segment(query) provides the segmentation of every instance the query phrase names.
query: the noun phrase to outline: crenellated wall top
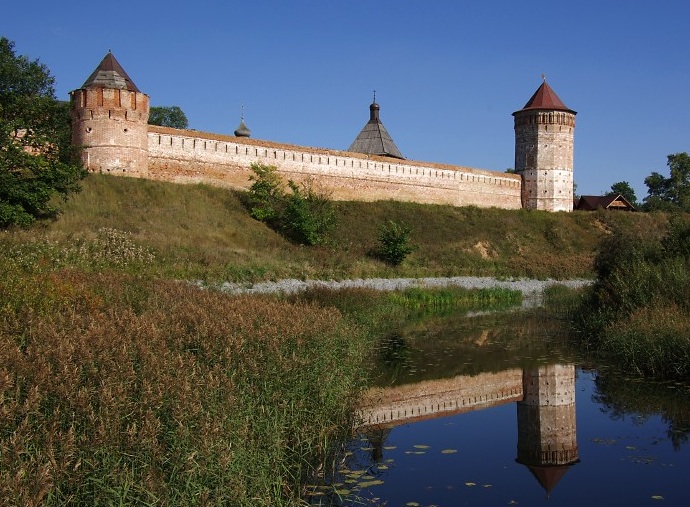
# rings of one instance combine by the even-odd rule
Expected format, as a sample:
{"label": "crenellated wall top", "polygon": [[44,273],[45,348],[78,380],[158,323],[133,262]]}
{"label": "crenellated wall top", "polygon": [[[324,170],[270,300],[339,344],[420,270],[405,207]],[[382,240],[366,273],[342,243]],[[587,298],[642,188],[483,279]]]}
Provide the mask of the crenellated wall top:
{"label": "crenellated wall top", "polygon": [[186,130],[150,125],[148,127],[149,134],[154,134],[200,140],[223,142],[243,146],[249,146],[266,149],[280,150],[354,159],[384,163],[393,166],[402,166],[439,169],[440,170],[461,172],[496,178],[498,177],[521,182],[521,175],[464,166],[446,164],[394,158],[363,154],[341,150],[286,144],[257,139],[240,137],[194,130]]}

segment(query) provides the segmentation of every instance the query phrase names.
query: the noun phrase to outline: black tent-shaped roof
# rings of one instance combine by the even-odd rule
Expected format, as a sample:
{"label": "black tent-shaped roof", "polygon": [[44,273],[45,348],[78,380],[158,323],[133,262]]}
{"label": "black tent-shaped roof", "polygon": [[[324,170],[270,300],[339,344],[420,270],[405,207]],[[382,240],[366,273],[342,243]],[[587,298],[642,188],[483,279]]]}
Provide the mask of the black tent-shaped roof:
{"label": "black tent-shaped roof", "polygon": [[384,156],[405,159],[395,144],[382,123],[379,118],[379,114],[380,106],[375,102],[370,105],[370,119],[363,128],[347,151],[373,155]]}

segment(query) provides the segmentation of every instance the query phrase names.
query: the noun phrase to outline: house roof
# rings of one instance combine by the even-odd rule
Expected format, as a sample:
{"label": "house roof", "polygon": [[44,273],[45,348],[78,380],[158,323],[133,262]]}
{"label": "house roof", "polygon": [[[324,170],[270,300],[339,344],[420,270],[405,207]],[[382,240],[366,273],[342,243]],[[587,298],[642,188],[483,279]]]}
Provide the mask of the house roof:
{"label": "house roof", "polygon": [[370,106],[370,118],[348,149],[348,151],[372,155],[384,156],[405,159],[380,120],[379,116],[380,106],[374,101]]}
{"label": "house roof", "polygon": [[599,208],[608,209],[618,209],[635,211],[635,207],[620,194],[611,194],[613,195],[601,196],[580,196],[575,208],[579,210],[595,210]]}
{"label": "house roof", "polygon": [[84,83],[81,88],[95,88],[122,89],[140,93],[140,91],[116,59],[113,54],[109,51],[94,71]]}
{"label": "house roof", "polygon": [[550,110],[565,111],[576,114],[576,112],[568,108],[557,95],[544,79],[540,86],[520,111],[531,110]]}

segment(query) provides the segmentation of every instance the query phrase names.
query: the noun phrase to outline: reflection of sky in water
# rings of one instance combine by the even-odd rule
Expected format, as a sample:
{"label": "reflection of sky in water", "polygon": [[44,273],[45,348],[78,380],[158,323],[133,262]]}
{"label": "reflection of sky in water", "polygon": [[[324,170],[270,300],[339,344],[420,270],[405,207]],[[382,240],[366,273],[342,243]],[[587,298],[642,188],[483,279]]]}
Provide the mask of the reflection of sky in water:
{"label": "reflection of sky in water", "polygon": [[[573,465],[555,487],[547,501],[546,493],[528,469],[515,461],[517,453],[517,411],[515,403],[448,417],[438,418],[392,428],[386,438],[380,462],[388,467],[379,471],[371,458],[370,443],[355,441],[356,452],[350,468],[371,466],[371,475],[383,480],[383,484],[366,488],[360,493],[364,499],[380,498],[379,504],[400,505],[416,502],[420,505],[508,505],[512,502],[522,505],[573,506],[620,505],[690,505],[690,444],[683,445],[675,452],[666,434],[668,425],[656,415],[645,418],[626,416],[614,420],[592,401],[594,374],[578,370],[576,384],[576,413],[580,463]],[[664,498],[662,503],[652,498],[657,495]],[[444,454],[442,450],[454,450],[458,452]]]}

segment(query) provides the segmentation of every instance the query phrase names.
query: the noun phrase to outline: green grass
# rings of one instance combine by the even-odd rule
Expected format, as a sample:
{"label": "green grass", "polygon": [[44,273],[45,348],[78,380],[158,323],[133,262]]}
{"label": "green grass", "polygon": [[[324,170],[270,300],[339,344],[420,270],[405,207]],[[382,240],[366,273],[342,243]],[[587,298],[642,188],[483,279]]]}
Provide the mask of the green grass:
{"label": "green grass", "polygon": [[[480,275],[504,277],[558,278],[591,277],[595,246],[612,226],[654,231],[666,220],[662,215],[611,213],[555,213],[427,205],[389,201],[337,203],[337,226],[322,246],[307,248],[291,243],[264,224],[251,218],[244,204],[244,194],[204,185],[180,185],[104,175],[89,175],[83,182],[83,191],[65,204],[60,219],[28,231],[16,231],[0,234],[0,245],[5,248],[32,243],[50,243],[61,263],[84,269],[102,269],[101,265],[86,258],[66,257],[59,252],[82,244],[88,250],[105,229],[126,235],[134,247],[155,255],[152,262],[131,262],[126,270],[166,278],[248,282],[290,277],[303,279]],[[391,220],[408,225],[412,230],[410,242],[418,248],[399,266],[393,267],[371,255],[377,245],[380,227]],[[54,262],[54,258],[46,257],[42,262]]]}

